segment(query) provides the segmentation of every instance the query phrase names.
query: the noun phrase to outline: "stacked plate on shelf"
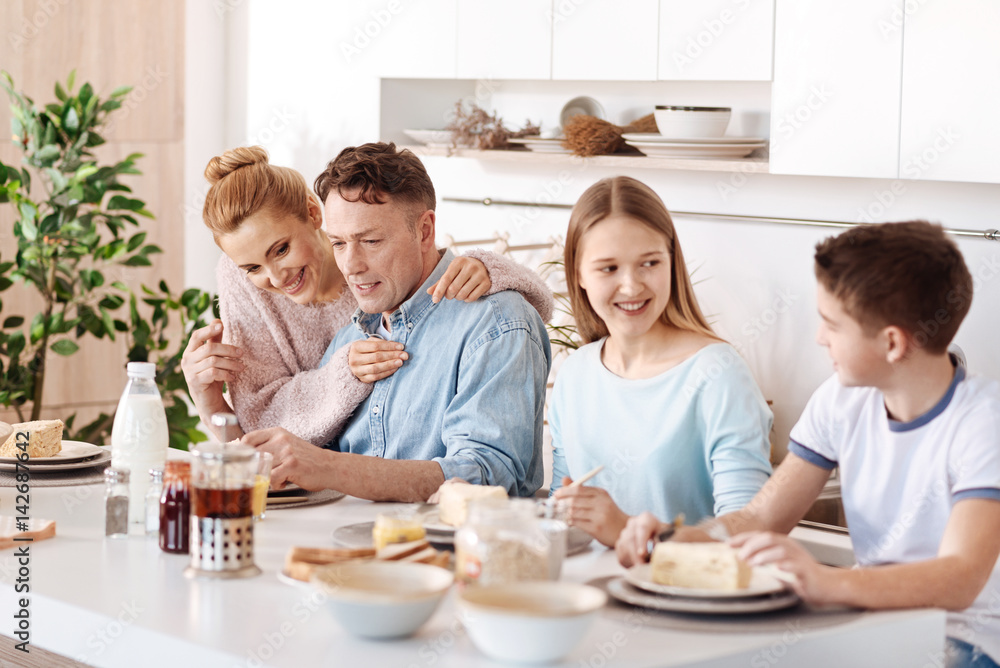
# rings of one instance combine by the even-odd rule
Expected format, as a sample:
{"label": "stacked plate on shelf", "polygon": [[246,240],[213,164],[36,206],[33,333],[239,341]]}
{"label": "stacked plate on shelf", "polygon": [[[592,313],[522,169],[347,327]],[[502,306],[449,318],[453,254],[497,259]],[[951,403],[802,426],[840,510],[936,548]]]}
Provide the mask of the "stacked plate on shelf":
{"label": "stacked plate on shelf", "polygon": [[680,138],[666,137],[658,133],[624,133],[623,137],[628,145],[651,157],[690,158],[740,158],[745,157],[754,151],[767,145],[766,139],[759,137]]}
{"label": "stacked plate on shelf", "polygon": [[515,146],[520,145],[534,152],[566,154],[571,154],[572,150],[562,147],[562,138],[546,138],[539,136],[528,136],[519,138],[510,138],[507,142]]}
{"label": "stacked plate on shelf", "polygon": [[628,569],[623,577],[613,578],[607,582],[607,591],[611,596],[627,604],[663,611],[702,614],[741,614],[760,613],[783,609],[796,605],[801,600],[786,584],[763,569],[755,569],[749,585],[745,590],[696,589],[663,585],[655,582],[652,577],[652,565],[640,564]]}

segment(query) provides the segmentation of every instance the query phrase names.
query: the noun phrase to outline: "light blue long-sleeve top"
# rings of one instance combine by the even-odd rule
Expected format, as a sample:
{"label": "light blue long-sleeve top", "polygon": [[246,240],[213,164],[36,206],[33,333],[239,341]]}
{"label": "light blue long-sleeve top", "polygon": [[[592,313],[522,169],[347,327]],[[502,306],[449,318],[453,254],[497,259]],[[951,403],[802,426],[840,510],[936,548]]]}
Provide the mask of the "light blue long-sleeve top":
{"label": "light blue long-sleeve top", "polygon": [[616,504],[630,516],[649,510],[663,521],[683,512],[688,523],[740,509],[749,502],[770,476],[769,442],[772,414],[746,364],[734,348],[724,342],[707,345],[682,363],[652,378],[632,380],[616,376],[603,365],[601,353],[605,339],[581,347],[564,362],[557,376],[550,407],[549,420],[554,451],[553,492],[566,474],[575,479],[602,463],[606,468],[587,484],[606,489]]}
{"label": "light blue long-sleeve top", "polygon": [[[511,495],[530,496],[543,484],[542,428],[546,382],[551,362],[550,344],[544,324],[537,311],[516,291],[502,291],[470,303],[445,299],[435,305],[426,290],[442,276],[455,255],[447,251],[422,286],[390,316],[391,331],[381,337],[403,343],[410,357],[393,375],[375,382],[368,398],[359,405],[338,441],[327,445],[340,451],[392,459],[431,460],[439,463],[446,479],[457,477],[474,484],[503,486]],[[321,363],[325,365],[335,351],[348,343],[377,333],[383,314],[368,314],[358,310],[351,323],[338,332]]]}

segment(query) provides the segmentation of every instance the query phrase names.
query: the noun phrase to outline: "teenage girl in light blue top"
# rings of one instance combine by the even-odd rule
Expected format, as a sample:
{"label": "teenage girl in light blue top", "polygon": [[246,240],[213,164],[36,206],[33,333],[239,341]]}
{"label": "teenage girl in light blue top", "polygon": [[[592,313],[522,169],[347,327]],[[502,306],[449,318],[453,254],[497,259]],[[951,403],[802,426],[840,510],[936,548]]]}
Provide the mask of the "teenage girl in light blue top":
{"label": "teenage girl in light blue top", "polygon": [[[583,529],[607,546],[613,546],[630,515],[646,511],[669,519],[682,512],[689,523],[744,507],[770,476],[768,435],[773,421],[771,413],[748,368],[736,350],[716,336],[698,306],[671,218],[661,199],[649,187],[629,177],[614,177],[597,182],[582,195],[571,215],[565,252],[565,269],[574,318],[585,345],[567,359],[557,375],[549,416],[554,451],[553,494],[568,514],[570,523]],[[588,486],[565,488],[574,479],[601,464],[605,467]]]}

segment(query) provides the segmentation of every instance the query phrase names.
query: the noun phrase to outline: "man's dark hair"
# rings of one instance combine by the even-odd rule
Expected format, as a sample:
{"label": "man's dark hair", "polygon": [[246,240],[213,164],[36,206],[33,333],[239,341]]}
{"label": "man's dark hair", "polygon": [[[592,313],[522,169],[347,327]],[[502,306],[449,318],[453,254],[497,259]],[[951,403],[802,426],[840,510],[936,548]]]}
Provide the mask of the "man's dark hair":
{"label": "man's dark hair", "polygon": [[[343,149],[340,153],[314,181],[314,191],[324,203],[331,192],[335,190],[340,197],[352,202],[360,201],[369,204],[384,204],[390,201],[419,207],[422,211],[436,209],[436,196],[432,182],[420,159],[408,149],[398,150],[394,143],[377,142]],[[416,225],[416,218],[410,223]]]}

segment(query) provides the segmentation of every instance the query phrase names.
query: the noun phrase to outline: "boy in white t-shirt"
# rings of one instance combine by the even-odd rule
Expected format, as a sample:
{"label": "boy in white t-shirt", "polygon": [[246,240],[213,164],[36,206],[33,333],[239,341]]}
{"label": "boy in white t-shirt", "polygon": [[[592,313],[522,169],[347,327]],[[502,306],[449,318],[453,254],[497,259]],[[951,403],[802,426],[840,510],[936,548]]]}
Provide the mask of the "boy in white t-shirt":
{"label": "boy in white t-shirt", "polygon": [[[676,539],[728,538],[751,565],[771,564],[796,576],[795,590],[805,601],[816,604],[840,604],[874,609],[934,607],[947,609],[947,666],[996,666],[1000,658],[1000,399],[999,382],[968,374],[946,350],[971,304],[973,281],[959,251],[941,228],[922,221],[857,227],[817,245],[815,269],[821,322],[816,341],[828,349],[836,374],[819,386],[792,431],[788,456],[755,498],[742,510],[711,520],[708,526],[681,529]],[[797,543],[787,536],[818,496],[834,467],[840,466],[842,495],[858,568],[840,569],[820,565]],[[616,545],[620,561],[627,566],[647,558],[646,541],[666,526],[647,512],[631,520]]]}

